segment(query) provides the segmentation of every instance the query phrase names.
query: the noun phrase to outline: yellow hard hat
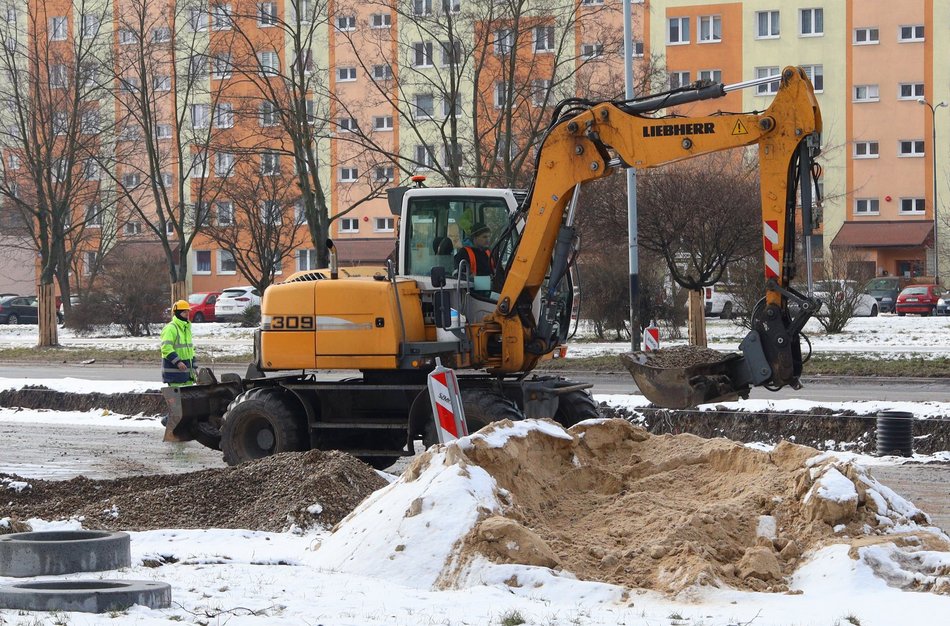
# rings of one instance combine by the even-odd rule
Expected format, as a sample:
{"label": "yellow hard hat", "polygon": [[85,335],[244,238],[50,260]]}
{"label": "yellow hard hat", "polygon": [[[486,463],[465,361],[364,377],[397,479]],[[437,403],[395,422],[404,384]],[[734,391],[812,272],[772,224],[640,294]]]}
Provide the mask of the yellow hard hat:
{"label": "yellow hard hat", "polygon": [[175,302],[172,308],[173,312],[184,310],[190,310],[190,304],[185,300],[180,300]]}

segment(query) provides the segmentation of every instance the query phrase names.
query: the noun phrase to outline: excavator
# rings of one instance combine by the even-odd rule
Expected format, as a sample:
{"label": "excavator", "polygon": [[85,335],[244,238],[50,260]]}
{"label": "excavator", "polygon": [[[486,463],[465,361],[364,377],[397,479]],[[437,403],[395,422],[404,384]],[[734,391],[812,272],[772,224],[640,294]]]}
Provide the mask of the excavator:
{"label": "excavator", "polygon": [[[539,145],[534,179],[527,190],[424,187],[423,183],[389,190],[389,206],[399,220],[398,252],[385,271],[371,277],[339,277],[332,241],[329,280],[302,272],[264,293],[261,324],[254,337],[254,360],[244,377],[203,372],[195,386],[164,389],[170,408],[165,441],[195,440],[221,451],[230,465],[282,452],[316,448],[344,450],[381,469],[414,452],[414,441],[436,442],[426,380],[437,362],[455,369],[469,433],[499,419],[550,418],[567,427],[599,414],[588,390],[591,384],[531,373],[541,360],[563,349],[575,294],[571,275],[580,243],[573,222],[583,209],[583,185],[629,167],[652,168],[718,151],[758,145],[765,268],[764,296],[754,314],[753,327],[736,352],[719,361],[676,368],[656,367],[645,353],[628,354],[627,363],[642,393],[658,406],[679,407],[747,396],[752,386],[798,388],[803,363],[800,332],[818,304],[789,286],[795,269],[796,206],[811,207],[822,120],[812,85],[803,68],[785,67],[780,75],[731,85],[706,82],[626,101],[589,101],[575,97],[558,104]],[[780,82],[773,101],[765,111],[689,117],[663,113],[685,104],[713,99],[767,81]],[[479,275],[456,250],[477,223],[492,230],[490,275]]]}

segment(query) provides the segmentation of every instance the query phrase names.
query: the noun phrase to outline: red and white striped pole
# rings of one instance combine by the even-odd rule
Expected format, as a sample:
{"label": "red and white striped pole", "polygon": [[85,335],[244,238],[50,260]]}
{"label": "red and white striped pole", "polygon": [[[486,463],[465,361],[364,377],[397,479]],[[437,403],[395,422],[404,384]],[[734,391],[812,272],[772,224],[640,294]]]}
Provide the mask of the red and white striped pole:
{"label": "red and white striped pole", "polygon": [[432,413],[439,442],[443,443],[469,435],[465,419],[455,370],[442,366],[440,358],[436,357],[436,367],[429,373],[427,382],[432,408]]}

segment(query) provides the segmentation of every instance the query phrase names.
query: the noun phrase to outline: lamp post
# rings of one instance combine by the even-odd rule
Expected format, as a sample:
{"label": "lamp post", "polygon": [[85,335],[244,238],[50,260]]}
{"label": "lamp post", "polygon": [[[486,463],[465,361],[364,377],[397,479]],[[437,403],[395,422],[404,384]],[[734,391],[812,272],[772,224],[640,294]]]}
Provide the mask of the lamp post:
{"label": "lamp post", "polygon": [[936,121],[935,117],[936,109],[949,106],[943,101],[933,105],[924,99],[919,99],[918,102],[924,105],[930,110],[932,117],[932,144],[931,144],[933,179],[933,231],[934,245],[933,249],[934,261],[934,274],[935,282],[939,283],[939,261],[937,208],[938,210],[937,194],[936,144]]}

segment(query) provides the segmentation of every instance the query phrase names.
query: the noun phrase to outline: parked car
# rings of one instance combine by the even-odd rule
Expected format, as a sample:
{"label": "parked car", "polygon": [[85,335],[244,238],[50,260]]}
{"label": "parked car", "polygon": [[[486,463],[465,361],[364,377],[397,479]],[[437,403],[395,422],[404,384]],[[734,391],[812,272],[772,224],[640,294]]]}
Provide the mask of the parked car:
{"label": "parked car", "polygon": [[818,281],[814,283],[814,296],[824,303],[833,295],[841,301],[846,297],[855,297],[853,316],[858,317],[876,317],[881,310],[880,303],[872,296],[859,290],[858,282],[848,280],[837,280],[836,284],[829,281]]}
{"label": "parked car", "polygon": [[[57,296],[57,314],[61,323],[64,319],[65,311],[61,296]],[[80,301],[79,296],[72,295],[74,296],[70,296],[70,301],[71,307],[76,307]]]}
{"label": "parked car", "polygon": [[251,286],[244,286],[224,289],[217,298],[214,311],[216,321],[232,321],[240,319],[243,315],[246,309],[252,306],[260,306],[261,300],[261,296],[258,290]]}
{"label": "parked car", "polygon": [[[0,324],[38,324],[38,302],[36,296],[8,296],[0,300]],[[62,318],[61,314],[57,312],[57,320],[62,323]]]}
{"label": "parked car", "polygon": [[909,279],[897,276],[886,276],[870,279],[864,286],[863,292],[877,299],[881,313],[891,313],[895,312],[896,301],[899,294],[909,283]]}
{"label": "parked car", "polygon": [[938,299],[937,303],[936,312],[937,315],[950,315],[950,294],[944,294],[944,296]]}
{"label": "parked car", "polygon": [[944,294],[942,288],[934,283],[925,285],[912,285],[905,288],[898,296],[896,304],[896,312],[900,316],[907,314],[933,315],[937,313],[937,303]]}
{"label": "parked car", "polygon": [[729,290],[729,286],[722,283],[718,283],[704,288],[705,310],[705,316],[718,316],[722,319],[730,319],[735,313],[739,312],[736,302],[733,295]]}
{"label": "parked car", "polygon": [[215,310],[216,303],[222,292],[198,292],[190,295],[187,300],[191,307],[188,316],[190,321],[195,323],[210,322],[216,321]]}

